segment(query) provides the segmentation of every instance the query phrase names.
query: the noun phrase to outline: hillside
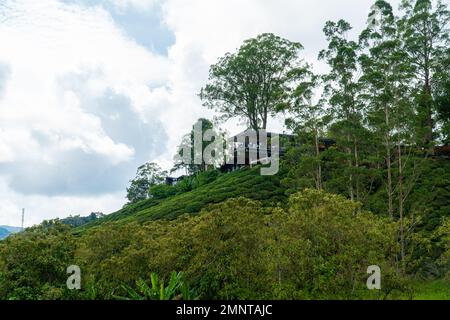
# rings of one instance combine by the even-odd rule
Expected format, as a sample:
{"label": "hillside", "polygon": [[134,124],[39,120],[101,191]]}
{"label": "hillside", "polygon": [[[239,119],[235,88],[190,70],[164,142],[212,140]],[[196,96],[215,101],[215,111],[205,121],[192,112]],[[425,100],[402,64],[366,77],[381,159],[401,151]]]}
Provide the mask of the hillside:
{"label": "hillside", "polygon": [[[201,185],[188,192],[181,192],[169,197],[145,200],[125,207],[120,210],[93,220],[79,226],[75,226],[75,233],[79,233],[91,228],[113,221],[129,222],[136,221],[140,223],[151,220],[165,219],[172,220],[183,214],[196,214],[209,205],[222,202],[228,199],[242,196],[251,199],[261,201],[266,207],[286,202],[289,185],[281,185],[280,181],[285,177],[285,171],[283,163],[279,174],[274,176],[260,176],[260,167],[245,168],[229,173],[221,173],[212,181]],[[450,163],[447,159],[429,159],[423,166],[420,177],[416,180],[410,197],[407,206],[426,215],[424,225],[426,230],[434,230],[440,224],[442,217],[448,216],[448,195],[450,191],[448,182]],[[364,204],[365,208],[375,213],[381,214],[386,211],[382,208],[384,192],[382,188],[374,189]],[[430,189],[434,190],[433,194],[426,191]],[[329,190],[338,194],[338,191]]]}
{"label": "hillside", "polygon": [[214,181],[200,186],[191,191],[182,193],[163,199],[149,199],[126,207],[118,211],[77,228],[76,233],[107,222],[116,221],[137,221],[142,222],[150,220],[165,219],[174,219],[183,214],[195,214],[210,204],[219,203],[231,198],[235,198],[241,196],[260,201],[266,205],[275,205],[278,203],[283,203],[286,199],[285,190],[280,184],[280,179],[279,175],[271,176],[261,176],[259,167],[241,169],[234,172],[220,174]]}

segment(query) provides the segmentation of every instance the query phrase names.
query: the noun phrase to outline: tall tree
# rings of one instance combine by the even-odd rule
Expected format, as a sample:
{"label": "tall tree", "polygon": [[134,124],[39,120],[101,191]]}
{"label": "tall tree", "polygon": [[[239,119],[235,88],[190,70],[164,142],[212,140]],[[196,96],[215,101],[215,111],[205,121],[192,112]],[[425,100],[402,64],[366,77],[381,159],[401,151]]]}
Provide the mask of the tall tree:
{"label": "tall tree", "polygon": [[351,199],[359,200],[359,183],[357,173],[360,161],[359,156],[359,138],[362,129],[361,122],[362,110],[358,95],[360,85],[359,82],[358,58],[360,51],[358,43],[347,39],[347,35],[351,28],[350,24],[342,19],[337,22],[328,21],[323,30],[329,44],[327,49],[320,52],[319,59],[327,62],[330,68],[330,72],[323,77],[326,84],[325,89],[325,93],[328,98],[329,103],[333,108],[333,117],[338,122],[335,126],[344,138],[344,143],[346,151],[349,170],[348,192]]}
{"label": "tall tree", "polygon": [[440,129],[440,136],[441,140],[447,143],[450,143],[450,48],[448,48],[440,65],[438,70],[436,79],[434,83],[434,88],[437,112],[437,118],[438,126]]}
{"label": "tall tree", "polygon": [[409,55],[413,64],[416,69],[418,91],[419,93],[417,97],[419,121],[418,127],[422,132],[422,140],[425,145],[429,145],[433,140],[433,131],[435,124],[434,117],[436,107],[433,86],[434,81],[439,77],[440,67],[444,61],[445,51],[450,45],[449,25],[450,19],[450,13],[446,4],[439,0],[435,4],[430,0],[403,0],[401,7],[405,14],[401,22],[401,27],[403,34],[405,50]]}
{"label": "tall tree", "polygon": [[130,185],[127,189],[127,198],[130,204],[138,202],[149,198],[149,193],[150,187],[164,182],[167,172],[162,170],[156,163],[151,162],[141,165],[137,170],[136,175],[134,179],[130,180]]}
{"label": "tall tree", "polygon": [[201,90],[200,97],[206,107],[213,109],[221,114],[221,120],[227,120],[231,118],[238,117],[247,121],[249,127],[257,131],[266,128],[269,115],[274,115],[289,104],[291,100],[292,84],[303,75],[305,67],[299,58],[298,54],[302,47],[300,43],[290,41],[269,33],[264,33],[252,39],[246,40],[236,53],[228,53],[215,64],[211,66],[209,76],[209,83]]}
{"label": "tall tree", "polygon": [[397,22],[390,4],[383,0],[378,0],[374,4],[370,13],[367,27],[360,36],[360,45],[367,50],[360,58],[363,74],[361,81],[367,108],[367,120],[368,124],[378,138],[376,144],[384,147],[384,158],[386,166],[386,188],[389,217],[394,217],[394,208],[393,201],[394,197],[393,166],[392,160],[393,154],[393,134],[398,131],[393,115],[399,111],[397,104],[400,99],[399,95],[405,96],[409,91],[408,86],[412,78],[412,72],[408,55],[403,50],[397,26]]}
{"label": "tall tree", "polygon": [[[406,239],[405,220],[406,212],[405,203],[420,173],[420,161],[415,161],[412,156],[414,147],[413,143],[416,139],[414,132],[414,114],[411,107],[412,101],[410,98],[411,94],[408,94],[407,88],[403,87],[399,87],[395,95],[395,111],[393,121],[396,132],[394,138],[396,142],[397,156],[397,183],[396,187],[397,191],[398,215],[400,226],[399,234],[400,234],[400,251],[402,269],[405,273],[406,263],[405,259],[406,245]],[[405,169],[408,164],[410,167],[412,162],[413,169],[408,176]]]}
{"label": "tall tree", "polygon": [[[377,138],[376,143],[384,149],[384,159],[382,167],[386,166],[386,187],[388,211],[391,218],[398,217],[399,221],[400,254],[403,271],[405,264],[406,237],[405,232],[405,217],[406,213],[405,202],[409,194],[408,190],[416,179],[417,172],[410,172],[406,173],[405,166],[416,162],[412,156],[416,139],[414,128],[415,117],[413,105],[414,86],[410,86],[414,79],[414,68],[409,54],[404,50],[400,22],[394,15],[391,5],[383,0],[378,0],[374,4],[367,27],[360,36],[360,42],[367,52],[361,56],[361,63],[363,72],[362,87],[367,105],[367,122]],[[393,203],[396,198],[398,203]]]}
{"label": "tall tree", "polygon": [[[203,118],[199,118],[193,126],[193,129],[188,133],[184,135],[180,144],[178,147],[178,151],[174,158],[175,162],[174,167],[171,171],[175,171],[181,168],[185,169],[187,174],[193,174],[205,171],[208,169],[208,164],[205,160],[205,152],[207,147],[212,143],[217,142],[224,145],[223,133],[214,130],[214,125],[210,120]],[[210,131],[214,137],[211,142],[204,139],[206,131]],[[214,167],[221,164],[219,160],[218,163],[210,164]],[[196,137],[195,130],[198,127],[198,137]],[[196,149],[196,139],[199,139],[198,144]],[[215,139],[221,139],[223,142],[215,141]],[[201,163],[197,163],[197,159],[201,159]],[[184,154],[185,151],[189,154]]]}
{"label": "tall tree", "polygon": [[[319,101],[315,101],[314,96],[316,90],[320,84],[320,78],[310,72],[308,78],[301,82],[294,91],[295,100],[292,106],[289,110],[291,116],[286,119],[286,126],[298,135],[299,139],[305,137],[309,138],[303,146],[302,150],[297,150],[302,153],[296,164],[292,164],[296,171],[301,175],[312,175],[315,186],[318,190],[323,188],[322,167],[320,160],[320,136],[324,134],[327,121],[327,117],[324,112],[323,99],[319,99]],[[297,170],[297,164],[300,170]]]}

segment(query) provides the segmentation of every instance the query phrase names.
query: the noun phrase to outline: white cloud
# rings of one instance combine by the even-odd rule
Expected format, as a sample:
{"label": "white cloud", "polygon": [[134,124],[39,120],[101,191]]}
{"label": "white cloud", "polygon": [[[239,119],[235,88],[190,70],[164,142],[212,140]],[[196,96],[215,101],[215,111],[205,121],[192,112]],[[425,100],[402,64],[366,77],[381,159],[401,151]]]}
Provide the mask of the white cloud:
{"label": "white cloud", "polygon": [[143,10],[148,10],[154,7],[154,5],[159,1],[157,0],[106,0],[112,3],[116,8],[122,11],[127,9],[131,7],[136,9]]}
{"label": "white cloud", "polygon": [[108,89],[131,97],[136,113],[151,107],[152,91],[142,87],[164,83],[167,66],[165,58],[154,55],[126,38],[114,25],[108,14],[99,8],[83,9],[79,7],[63,5],[51,0],[36,2],[16,1],[16,9],[21,15],[15,22],[0,29],[0,36],[8,45],[0,54],[0,60],[8,61],[12,72],[0,104],[0,123],[5,131],[11,130],[9,123],[16,129],[46,131],[59,135],[60,145],[66,148],[70,145],[90,152],[110,155],[113,162],[125,161],[134,154],[132,148],[113,141],[103,132],[100,120],[89,114],[79,102],[79,97],[69,89],[62,92],[58,86],[58,79],[68,73],[81,73],[85,70],[96,70],[88,80],[89,94],[99,96]]}
{"label": "white cloud", "polygon": [[[165,90],[169,65],[166,57],[152,53],[128,38],[122,30],[116,26],[109,13],[99,6],[93,7],[65,4],[55,0],[26,1],[26,0],[9,1],[8,19],[0,25],[0,37],[7,45],[0,52],[1,67],[0,75],[0,182],[4,191],[0,193],[0,223],[21,206],[28,206],[36,211],[36,219],[32,222],[39,222],[39,217],[61,216],[70,213],[90,213],[89,205],[101,204],[108,210],[117,209],[124,201],[123,192],[126,183],[140,163],[149,160],[153,154],[160,154],[163,147],[164,128],[158,128],[162,94]],[[92,196],[81,196],[83,187],[91,192]],[[115,107],[114,116],[107,111]],[[117,198],[117,189],[122,193]]]}

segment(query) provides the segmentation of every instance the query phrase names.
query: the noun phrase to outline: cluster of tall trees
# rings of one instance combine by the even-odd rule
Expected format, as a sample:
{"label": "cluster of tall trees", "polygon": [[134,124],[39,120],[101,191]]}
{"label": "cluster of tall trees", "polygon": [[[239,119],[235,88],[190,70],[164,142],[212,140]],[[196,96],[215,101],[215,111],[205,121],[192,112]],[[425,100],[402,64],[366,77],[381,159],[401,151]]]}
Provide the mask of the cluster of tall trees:
{"label": "cluster of tall trees", "polygon": [[[388,1],[377,0],[371,8],[366,26],[357,39],[349,39],[351,25],[343,20],[327,22],[323,30],[329,46],[320,52],[318,58],[330,66],[327,74],[314,74],[311,66],[300,59],[301,44],[267,33],[245,41],[236,53],[228,53],[210,68],[209,80],[199,95],[205,106],[218,112],[221,121],[236,118],[243,119],[248,127],[255,130],[266,129],[269,117],[281,114],[286,115],[286,127],[297,133],[304,146],[297,150],[302,156],[302,178],[310,176],[314,186],[320,189],[326,186],[319,138],[327,135],[336,140],[340,153],[334,156],[340,170],[339,181],[350,199],[364,202],[376,184],[381,171],[386,189],[387,211],[391,217],[404,215],[404,202],[411,184],[417,178],[418,170],[408,177],[404,170],[413,162],[411,156],[423,151],[424,156],[433,155],[433,145],[449,142],[450,136],[450,43],[449,30],[450,14],[447,6],[441,1],[423,0],[403,1],[399,9],[400,15],[396,15]],[[208,169],[207,163],[195,163],[194,130],[183,137],[180,148],[190,147],[191,153],[187,157],[177,157],[174,169],[185,168],[188,175]],[[149,187],[137,176],[129,190],[139,195],[136,199],[146,198]],[[202,134],[214,127],[208,119],[202,119]],[[202,141],[201,152],[205,150],[209,142]]]}
{"label": "cluster of tall trees", "polygon": [[[286,181],[295,191],[301,186],[327,190],[344,194],[352,200],[366,203],[375,191],[383,193],[386,205],[383,211],[392,218],[400,221],[399,235],[401,247],[401,262],[405,257],[405,217],[408,213],[408,198],[423,169],[424,159],[433,155],[435,145],[449,142],[450,100],[449,81],[450,65],[449,8],[441,1],[424,0],[402,1],[398,16],[388,1],[377,0],[371,8],[365,28],[356,39],[349,39],[351,25],[343,20],[327,22],[323,30],[329,45],[317,57],[328,65],[329,73],[318,75],[313,73],[311,66],[301,61],[299,55],[302,45],[271,34],[264,34],[245,42],[236,53],[226,55],[211,67],[209,81],[199,94],[205,106],[216,110],[225,119],[239,117],[245,120],[249,128],[257,130],[266,128],[268,116],[284,112],[287,126],[297,134],[302,146],[293,149],[287,160],[291,167]],[[320,138],[326,135],[336,140],[336,148],[320,154]]]}
{"label": "cluster of tall trees", "polygon": [[[392,123],[401,121],[391,115],[409,111],[414,115],[414,142],[426,147],[437,140],[449,140],[448,119],[449,41],[449,10],[442,1],[423,0],[403,1],[400,7],[400,16],[395,15],[393,8],[387,1],[379,0],[371,7],[366,28],[361,33],[358,39],[348,39],[351,27],[347,21],[327,22],[323,30],[329,46],[319,54],[319,58],[328,64],[330,71],[324,75],[312,75],[311,67],[300,59],[299,54],[303,47],[300,43],[291,41],[269,33],[262,34],[246,41],[235,53],[228,53],[211,66],[208,84],[199,93],[205,106],[219,112],[223,121],[237,116],[244,120],[248,127],[256,130],[266,129],[268,118],[281,112],[296,113],[298,104],[311,103],[312,96],[310,90],[320,84],[326,104],[334,109],[333,122],[346,120],[347,127],[370,126],[365,120],[381,105],[386,106],[382,110],[386,117],[380,120],[388,127],[384,130],[395,131]],[[349,133],[348,141],[359,132]],[[395,109],[401,104],[406,104],[405,108]]]}
{"label": "cluster of tall trees", "polygon": [[[247,41],[235,53],[228,53],[211,66],[208,82],[199,95],[205,106],[214,110],[220,115],[219,120],[225,121],[231,118],[241,118],[249,129],[259,130],[267,128],[269,117],[284,114],[286,127],[297,134],[297,143],[285,159],[286,178],[282,181],[294,192],[306,187],[311,187],[345,195],[350,199],[363,203],[365,207],[399,221],[400,261],[405,262],[407,239],[406,223],[408,219],[419,220],[421,214],[410,198],[415,184],[429,168],[428,158],[433,156],[435,145],[449,143],[450,139],[450,37],[449,32],[450,12],[446,4],[439,0],[426,0],[402,1],[397,14],[387,0],[377,0],[370,9],[366,26],[356,38],[349,38],[352,28],[346,20],[328,21],[322,30],[329,45],[317,57],[328,65],[327,74],[315,74],[312,67],[300,58],[302,45],[267,32]],[[201,148],[195,149],[194,129],[183,137],[176,159],[174,169],[185,168],[187,174],[191,175],[207,170],[203,155],[210,142],[202,141]],[[166,174],[154,164],[148,164],[139,170],[128,191],[129,201],[133,203],[152,196],[149,190],[160,183]],[[200,118],[201,134],[214,129],[212,121]],[[323,137],[333,138],[335,147],[323,153]],[[162,186],[156,186],[153,193],[166,195],[172,191]],[[180,157],[185,149],[189,152],[188,156]],[[202,163],[194,163],[197,158],[202,159]]]}

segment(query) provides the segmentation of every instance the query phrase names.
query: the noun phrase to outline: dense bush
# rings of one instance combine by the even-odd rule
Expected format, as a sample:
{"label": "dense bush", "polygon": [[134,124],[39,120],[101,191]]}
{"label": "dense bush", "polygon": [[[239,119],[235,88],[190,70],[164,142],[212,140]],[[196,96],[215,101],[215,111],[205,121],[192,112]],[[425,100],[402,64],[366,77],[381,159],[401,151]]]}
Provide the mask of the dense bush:
{"label": "dense bush", "polygon": [[[143,226],[137,223],[108,223],[79,235],[76,242],[66,227],[57,224],[30,230],[1,244],[0,273],[2,277],[0,294],[2,298],[44,298],[51,294],[53,298],[114,298],[126,296],[131,292],[142,292],[143,283],[137,286],[137,279],[147,279],[153,271],[163,279],[169,279],[174,270],[184,272],[186,284],[194,289],[199,298],[208,299],[315,298],[366,298],[391,297],[405,288],[396,268],[397,243],[396,238],[396,224],[376,215],[359,210],[359,205],[340,196],[309,189],[293,194],[285,208],[263,206],[262,202],[243,198],[231,199],[205,208],[198,216],[184,215],[173,221],[162,220],[146,222]],[[367,267],[374,263],[382,268],[384,294],[374,295],[365,288]],[[66,277],[65,268],[72,264],[80,265],[82,272],[82,290],[69,295],[64,289]]]}
{"label": "dense bush", "polygon": [[57,221],[42,224],[43,225],[29,229],[24,233],[13,235],[0,243],[0,299],[53,299],[70,298],[72,294],[66,288],[66,281],[68,276],[66,272],[67,267],[74,264],[74,252],[76,245],[74,238],[70,231],[69,227]]}

